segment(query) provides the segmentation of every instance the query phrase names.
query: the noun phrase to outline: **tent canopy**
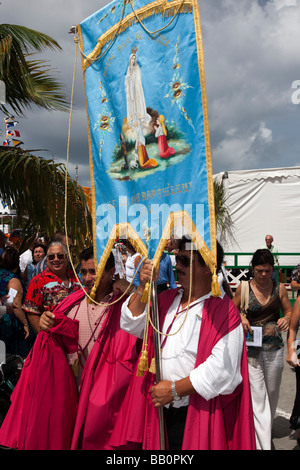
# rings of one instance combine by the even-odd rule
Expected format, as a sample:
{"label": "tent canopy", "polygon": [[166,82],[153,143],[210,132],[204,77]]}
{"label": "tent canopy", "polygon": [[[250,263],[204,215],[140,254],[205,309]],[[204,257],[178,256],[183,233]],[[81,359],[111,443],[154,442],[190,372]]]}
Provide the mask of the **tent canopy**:
{"label": "tent canopy", "polygon": [[[214,175],[214,179],[219,182],[223,180],[227,199],[227,204],[234,225],[232,229],[233,235],[220,240],[226,252],[245,252],[252,253],[265,245],[265,235],[269,234],[273,236],[274,244],[280,253],[300,253],[300,167],[282,168],[236,171],[225,172]],[[280,264],[291,264],[292,260],[290,257],[285,259],[281,257]],[[293,258],[293,264],[300,262],[300,256]]]}

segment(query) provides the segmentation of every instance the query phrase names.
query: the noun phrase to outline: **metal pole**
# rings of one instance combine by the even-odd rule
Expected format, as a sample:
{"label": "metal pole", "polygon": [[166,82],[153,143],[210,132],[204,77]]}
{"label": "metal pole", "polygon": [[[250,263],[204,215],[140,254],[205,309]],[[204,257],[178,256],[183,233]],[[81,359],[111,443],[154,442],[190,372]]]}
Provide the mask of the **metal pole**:
{"label": "metal pole", "polygon": [[[156,381],[158,384],[161,380],[160,347],[160,338],[158,333],[153,329],[154,339],[155,362],[156,368]],[[158,314],[157,295],[156,283],[152,281],[152,290],[151,294],[152,298],[152,319],[154,327],[158,330],[159,328]],[[165,451],[165,435],[164,416],[164,412],[163,407],[158,407],[159,418],[159,422],[160,444],[160,449]]]}

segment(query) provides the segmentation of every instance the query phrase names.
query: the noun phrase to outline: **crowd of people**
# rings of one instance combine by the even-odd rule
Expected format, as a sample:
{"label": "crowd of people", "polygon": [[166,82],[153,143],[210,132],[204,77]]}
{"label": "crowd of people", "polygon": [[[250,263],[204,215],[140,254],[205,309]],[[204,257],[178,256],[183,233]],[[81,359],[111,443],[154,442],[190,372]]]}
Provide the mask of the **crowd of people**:
{"label": "crowd of people", "polygon": [[[220,291],[212,295],[213,276],[210,268],[188,238],[168,239],[157,273],[149,259],[145,260],[134,249],[129,240],[118,240],[108,259],[93,300],[89,296],[96,280],[96,270],[93,247],[85,248],[80,255],[78,273],[71,269],[68,256],[73,243],[61,232],[57,232],[47,245],[38,240],[22,255],[14,246],[3,246],[0,256],[0,340],[5,341],[7,354],[20,354],[25,360],[23,370],[11,397],[11,404],[0,430],[0,446],[23,450],[161,450],[162,440],[167,450],[267,450],[272,448],[272,426],[278,402],[284,362],[284,345],[282,332],[287,332],[288,355],[286,361],[296,369],[296,396],[291,418],[293,429],[300,429],[300,377],[296,341],[300,316],[300,296],[292,308],[286,288],[274,275],[274,263],[279,263],[270,235],[266,236],[266,245],[252,255],[250,280],[242,282],[234,293],[230,289],[224,268],[224,251],[217,242],[217,268]],[[144,301],[144,290],[152,277],[157,284],[158,329],[148,325],[149,306]],[[159,335],[160,380],[157,384],[151,361],[157,353],[156,335]],[[260,343],[256,345],[256,330]],[[145,361],[145,341],[148,348]]]}

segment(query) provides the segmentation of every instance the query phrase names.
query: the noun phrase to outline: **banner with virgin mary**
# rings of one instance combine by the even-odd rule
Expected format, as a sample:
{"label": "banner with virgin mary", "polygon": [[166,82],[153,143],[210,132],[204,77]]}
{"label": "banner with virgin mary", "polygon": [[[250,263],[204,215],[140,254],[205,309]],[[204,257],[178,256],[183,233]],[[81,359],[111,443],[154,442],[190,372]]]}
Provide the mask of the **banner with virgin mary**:
{"label": "banner with virgin mary", "polygon": [[216,253],[216,242],[213,185],[204,72],[203,52],[199,11],[197,0],[156,0],[152,2],[147,0],[123,0],[112,2],[82,22],[77,28],[79,36],[87,106],[92,198],[92,212],[94,227],[94,245],[99,263],[110,239],[119,235],[113,229],[120,224],[133,228],[133,233],[143,241],[149,258],[154,258],[161,240],[171,235],[166,229],[174,229],[174,223],[168,223],[172,214],[186,215],[186,219],[200,240],[198,244],[213,266]]}

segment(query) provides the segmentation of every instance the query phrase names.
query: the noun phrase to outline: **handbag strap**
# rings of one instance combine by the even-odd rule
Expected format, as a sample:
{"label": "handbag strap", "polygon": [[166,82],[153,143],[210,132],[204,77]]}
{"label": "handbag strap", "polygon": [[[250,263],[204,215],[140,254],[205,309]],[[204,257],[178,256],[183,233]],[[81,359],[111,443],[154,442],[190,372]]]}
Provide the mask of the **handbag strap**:
{"label": "handbag strap", "polygon": [[248,281],[241,281],[241,300],[240,309],[241,313],[246,314],[247,311],[249,306],[249,285]]}

